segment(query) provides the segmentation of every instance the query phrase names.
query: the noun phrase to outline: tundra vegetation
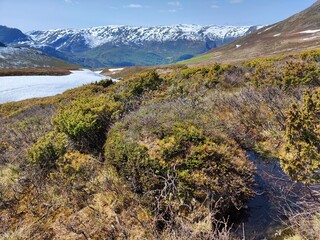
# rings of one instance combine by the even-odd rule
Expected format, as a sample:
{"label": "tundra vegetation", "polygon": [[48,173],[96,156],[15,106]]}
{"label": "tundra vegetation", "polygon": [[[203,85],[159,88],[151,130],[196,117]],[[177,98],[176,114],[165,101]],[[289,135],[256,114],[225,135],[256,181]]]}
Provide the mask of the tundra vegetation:
{"label": "tundra vegetation", "polygon": [[[148,69],[125,77],[117,84],[106,80],[67,91],[63,94],[41,99],[34,99],[0,105],[0,239],[235,239],[227,221],[230,213],[240,211],[254,194],[252,189],[255,166],[247,159],[246,150],[253,150],[267,157],[279,158],[283,168],[290,177],[307,185],[319,181],[320,149],[320,51],[311,51],[301,54],[249,61],[236,66],[215,64],[205,67],[189,67],[182,65],[157,69]],[[319,208],[315,203],[312,213],[308,214],[297,224],[291,220],[293,239],[303,239],[307,236],[317,236]],[[308,226],[307,233],[304,226]]]}

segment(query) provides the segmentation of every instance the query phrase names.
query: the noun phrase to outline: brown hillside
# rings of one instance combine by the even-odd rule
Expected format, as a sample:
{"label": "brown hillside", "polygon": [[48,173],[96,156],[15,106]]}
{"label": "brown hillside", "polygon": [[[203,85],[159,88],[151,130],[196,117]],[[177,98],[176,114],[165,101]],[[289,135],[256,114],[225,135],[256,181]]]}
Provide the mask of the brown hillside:
{"label": "brown hillside", "polygon": [[220,48],[215,49],[205,54],[184,62],[187,64],[210,64],[214,62],[234,63],[250,59],[292,53],[298,53],[307,50],[320,48],[320,1],[316,1],[312,6],[301,12],[292,16],[287,19],[280,22],[260,29],[254,33]]}

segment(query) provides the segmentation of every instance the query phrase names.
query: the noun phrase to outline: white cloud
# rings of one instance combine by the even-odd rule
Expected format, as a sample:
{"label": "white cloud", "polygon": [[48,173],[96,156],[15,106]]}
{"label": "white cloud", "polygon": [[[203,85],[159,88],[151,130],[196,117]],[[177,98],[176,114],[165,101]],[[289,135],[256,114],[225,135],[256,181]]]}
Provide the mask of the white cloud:
{"label": "white cloud", "polygon": [[210,7],[214,9],[217,9],[221,7],[217,5],[216,5],[211,5]]}
{"label": "white cloud", "polygon": [[143,8],[143,6],[139,4],[132,4],[134,3],[130,4],[124,7],[131,8]]}
{"label": "white cloud", "polygon": [[169,4],[167,5],[175,6],[179,7],[181,5],[180,1],[172,1],[167,3]]}

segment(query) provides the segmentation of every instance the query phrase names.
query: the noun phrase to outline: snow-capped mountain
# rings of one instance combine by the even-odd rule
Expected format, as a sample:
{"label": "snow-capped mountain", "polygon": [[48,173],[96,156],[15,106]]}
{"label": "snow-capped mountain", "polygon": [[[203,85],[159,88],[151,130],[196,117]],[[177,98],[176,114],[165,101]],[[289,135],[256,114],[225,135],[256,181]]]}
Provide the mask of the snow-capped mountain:
{"label": "snow-capped mountain", "polygon": [[33,31],[26,34],[33,40],[28,42],[21,42],[21,44],[28,44],[49,54],[67,61],[71,63],[89,67],[121,66],[142,65],[153,65],[166,64],[189,58],[235,40],[251,33],[258,28],[254,26],[215,26],[217,25],[206,26],[179,24],[181,25],[146,27],[120,26],[103,26],[77,30],[75,29],[60,29],[44,31]]}
{"label": "snow-capped mountain", "polygon": [[81,43],[90,48],[95,48],[107,43],[118,44],[133,44],[140,45],[146,42],[164,42],[181,40],[196,41],[217,41],[220,43],[228,42],[248,34],[255,30],[255,27],[216,26],[182,25],[174,25],[172,26],[142,27],[120,26],[107,26],[84,29],[79,30],[63,29],[44,31],[35,31],[27,33],[33,40],[39,44],[43,44],[53,46],[58,49],[62,49],[70,47],[70,45]]}
{"label": "snow-capped mountain", "polygon": [[146,27],[120,26],[106,26],[83,29],[60,29],[44,31],[33,31],[26,34],[15,28],[9,28],[5,26],[0,26],[0,41],[11,47],[27,47],[37,49],[49,55],[66,61],[70,63],[86,67],[126,66],[139,65],[156,65],[167,64],[190,58],[198,54],[200,54],[254,32],[259,27],[253,26],[217,26],[215,25],[207,26],[180,24],[181,25]]}

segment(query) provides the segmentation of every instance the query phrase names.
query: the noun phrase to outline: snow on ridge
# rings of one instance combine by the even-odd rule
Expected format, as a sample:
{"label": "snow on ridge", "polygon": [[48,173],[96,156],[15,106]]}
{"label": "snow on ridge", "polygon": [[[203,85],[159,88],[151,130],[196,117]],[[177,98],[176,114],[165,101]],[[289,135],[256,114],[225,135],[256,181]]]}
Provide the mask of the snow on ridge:
{"label": "snow on ridge", "polygon": [[305,34],[310,34],[320,32],[320,29],[317,29],[313,30],[308,30],[300,32],[298,33]]}
{"label": "snow on ridge", "polygon": [[303,41],[308,41],[320,38],[320,36],[311,36],[313,37],[304,38]]}
{"label": "snow on ridge", "polygon": [[41,54],[43,53],[39,51],[34,49],[31,49],[23,47],[18,47],[20,48],[14,47],[3,47],[5,48],[0,48],[0,57],[1,55],[3,59],[3,56],[7,57],[9,55],[14,55],[24,53],[29,53],[31,52]]}
{"label": "snow on ridge", "polygon": [[57,48],[65,46],[69,42],[81,39],[91,48],[97,47],[109,42],[116,43],[122,43],[127,44],[131,43],[140,44],[144,42],[148,42],[155,41],[159,42],[182,39],[199,41],[203,41],[207,39],[211,40],[229,38],[236,38],[246,35],[252,26],[226,26],[210,25],[204,26],[192,24],[176,24],[178,25],[165,26],[143,27],[138,27],[122,25],[117,25],[103,26],[81,29],[59,29],[44,31],[35,31],[29,32],[29,36],[38,44],[61,44]]}
{"label": "snow on ridge", "polygon": [[264,30],[263,32],[265,32],[277,26],[277,24],[273,24],[275,25],[271,25],[265,29]]}

